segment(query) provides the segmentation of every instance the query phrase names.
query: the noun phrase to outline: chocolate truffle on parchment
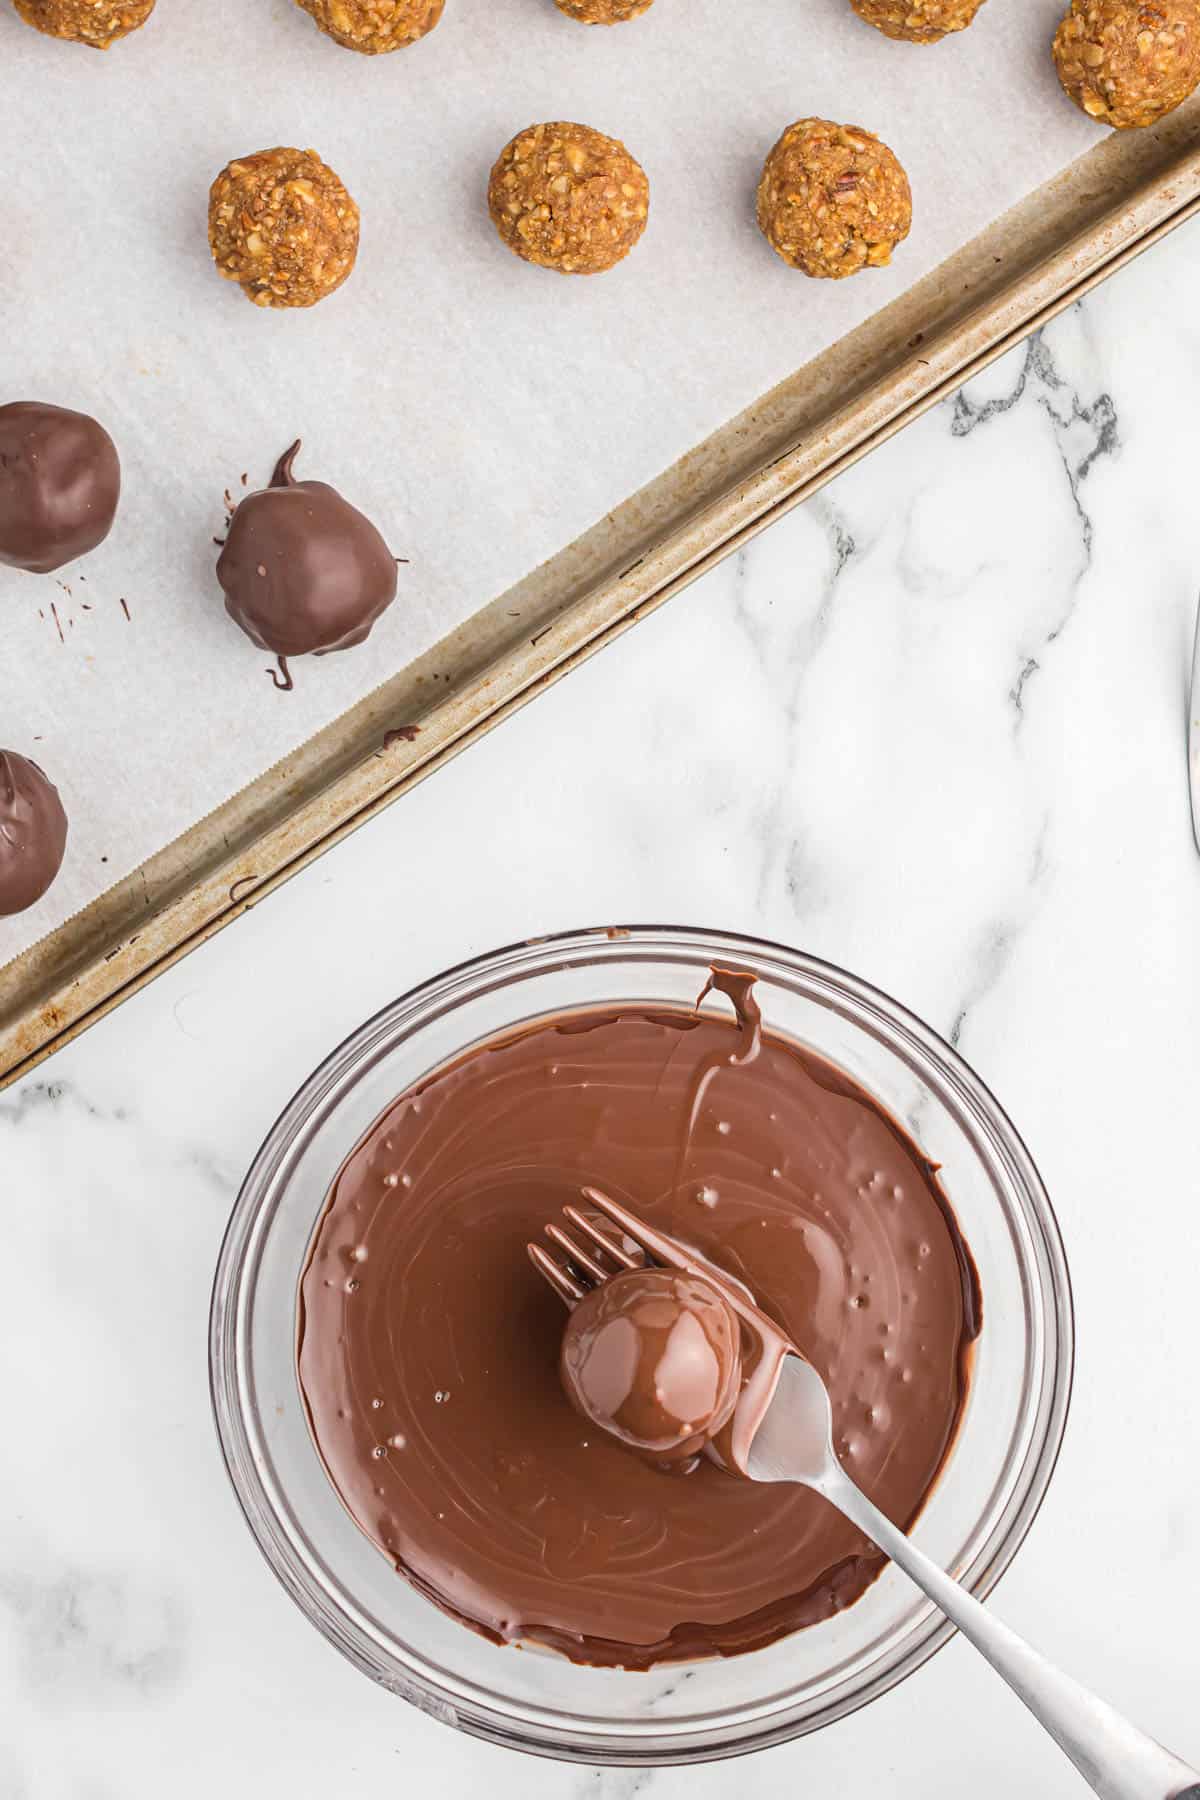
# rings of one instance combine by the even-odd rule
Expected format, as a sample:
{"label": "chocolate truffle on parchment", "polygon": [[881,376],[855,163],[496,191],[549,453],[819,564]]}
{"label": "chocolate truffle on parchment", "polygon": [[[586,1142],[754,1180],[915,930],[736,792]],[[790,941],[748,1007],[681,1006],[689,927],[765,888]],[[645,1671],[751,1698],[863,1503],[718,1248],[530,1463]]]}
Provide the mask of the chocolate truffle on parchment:
{"label": "chocolate truffle on parchment", "polygon": [[892,248],[907,236],[911,223],[911,194],[905,171],[892,151],[873,134],[860,128],[808,117],[789,126],[767,157],[758,191],[757,214],[760,227],[771,246],[784,261],[813,277],[837,279],[889,263]]}
{"label": "chocolate truffle on parchment", "polygon": [[42,402],[14,402],[0,407],[0,563],[33,573],[48,574],[94,549],[109,534],[120,496],[120,466],[116,449],[106,430],[88,415]]}
{"label": "chocolate truffle on parchment", "polygon": [[339,178],[313,150],[278,147],[231,161],[211,185],[209,208],[209,242],[220,275],[237,282],[250,300],[265,308],[310,307],[333,292],[346,280],[354,267],[359,241],[359,210]]}
{"label": "chocolate truffle on parchment", "polygon": [[611,25],[635,19],[649,10],[654,0],[554,0],[559,10],[571,18],[587,24]]}
{"label": "chocolate truffle on parchment", "polygon": [[10,916],[31,907],[49,889],[62,864],[68,828],[66,815],[57,791],[38,765],[13,751],[0,751],[0,916]]}
{"label": "chocolate truffle on parchment", "polygon": [[433,30],[442,16],[445,0],[295,0],[326,34],[343,47],[366,54],[386,53],[414,44]]}
{"label": "chocolate truffle on parchment", "polygon": [[1075,0],[1058,27],[1053,46],[1054,61],[1063,89],[1081,110],[1099,122],[1121,129],[1149,126],[1185,101],[1200,83],[1200,5],[1191,0]]}
{"label": "chocolate truffle on parchment", "polygon": [[502,240],[522,259],[564,274],[593,274],[610,269],[627,255],[644,232],[649,210],[649,184],[645,173],[623,144],[587,126],[559,121],[532,126],[509,141],[492,169],[488,192],[489,211]]}
{"label": "chocolate truffle on parchment", "polygon": [[296,481],[292,465],[301,445],[297,440],[279,460],[268,488],[247,495],[236,507],[216,569],[230,616],[255,643],[281,658],[283,686],[290,686],[285,660],[303,654],[321,655],[360,644],[396,595],[397,564],[377,528],[333,488],[319,481]]}
{"label": "chocolate truffle on parchment", "polygon": [[144,25],[154,8],[156,0],[14,0],[18,13],[29,24],[47,35],[84,44],[102,50]]}
{"label": "chocolate truffle on parchment", "polygon": [[972,23],[984,0],[849,0],[852,7],[864,21],[891,38],[917,43],[933,43],[952,33],[961,31]]}

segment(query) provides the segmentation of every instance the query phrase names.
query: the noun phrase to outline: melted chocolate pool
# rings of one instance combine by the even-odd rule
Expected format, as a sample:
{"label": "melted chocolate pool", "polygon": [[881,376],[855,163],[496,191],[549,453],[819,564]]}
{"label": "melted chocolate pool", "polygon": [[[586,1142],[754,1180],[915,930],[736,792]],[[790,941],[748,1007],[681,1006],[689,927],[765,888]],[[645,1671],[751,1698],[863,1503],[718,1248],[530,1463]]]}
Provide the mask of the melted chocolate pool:
{"label": "melted chocolate pool", "polygon": [[755,1649],[852,1604],[881,1571],[885,1558],[822,1498],[800,1487],[754,1485],[702,1460],[689,1475],[660,1473],[578,1415],[563,1393],[558,1368],[566,1310],[529,1264],[524,1246],[588,1184],[600,1188],[740,1278],[817,1367],[831,1390],[837,1445],[851,1475],[893,1520],[910,1525],[928,1496],[960,1422],[981,1315],[976,1270],[931,1164],[897,1123],[841,1070],[758,1026],[748,981],[722,972],[718,984],[738,1001],[738,1015],[633,1006],[555,1016],[481,1045],[402,1095],[367,1132],[334,1181],[301,1278],[298,1371],[313,1434],[332,1483],[358,1526],[420,1591],[485,1638],[545,1643],[581,1663],[631,1668]]}

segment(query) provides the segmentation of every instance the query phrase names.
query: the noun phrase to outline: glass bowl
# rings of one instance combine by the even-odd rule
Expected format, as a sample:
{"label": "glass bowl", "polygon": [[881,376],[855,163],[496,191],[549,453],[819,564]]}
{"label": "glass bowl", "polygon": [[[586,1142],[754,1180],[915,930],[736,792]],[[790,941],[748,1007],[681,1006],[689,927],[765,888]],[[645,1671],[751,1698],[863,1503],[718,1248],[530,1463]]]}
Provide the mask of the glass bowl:
{"label": "glass bowl", "polygon": [[852,976],[786,947],[702,929],[638,927],[578,932],[506,948],[439,975],[388,1006],[327,1058],[284,1110],[255,1159],[234,1208],[216,1271],[210,1331],[211,1386],[217,1427],[231,1482],[264,1556],[304,1613],[354,1664],[384,1686],[447,1723],[505,1746],[588,1764],[654,1765],[708,1760],[753,1750],[809,1732],[858,1708],[916,1670],[951,1634],[941,1615],[892,1567],[846,1612],[754,1653],[638,1674],[579,1667],[544,1651],[492,1645],[443,1614],[398,1576],[343,1512],[310,1440],[294,1370],[297,1283],[307,1246],[334,1174],[356,1141],[399,1092],[478,1041],[542,1016],[598,1004],[695,1001],[714,960],[753,971],[768,1026],[841,1065],[901,1121],[935,1162],[979,1266],[985,1313],[971,1392],[957,1444],[913,1534],[924,1549],[979,1596],[987,1593],[1007,1567],[1036,1515],[1060,1449],[1071,1385],[1073,1332],[1069,1279],[1057,1224],[1032,1159],[996,1100],[949,1046],[896,1003]]}

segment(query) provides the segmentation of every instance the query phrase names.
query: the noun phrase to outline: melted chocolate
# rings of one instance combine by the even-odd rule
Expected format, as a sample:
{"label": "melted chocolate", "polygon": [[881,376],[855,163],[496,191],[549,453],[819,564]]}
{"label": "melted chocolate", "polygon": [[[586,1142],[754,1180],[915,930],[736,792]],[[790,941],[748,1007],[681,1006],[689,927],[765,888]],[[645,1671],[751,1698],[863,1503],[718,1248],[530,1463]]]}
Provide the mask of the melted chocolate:
{"label": "melted chocolate", "polygon": [[397,566],[380,533],[368,519],[325,482],[295,480],[292,470],[299,440],[280,457],[268,488],[246,495],[236,506],[216,569],[230,616],[258,646],[279,656],[285,677],[276,685],[291,687],[284,659],[311,653],[319,656],[361,643],[397,594]]}
{"label": "melted chocolate", "polygon": [[62,865],[68,828],[66,815],[56,788],[35,763],[14,752],[0,751],[0,916],[14,915],[33,905],[49,888]]}
{"label": "melted chocolate", "polygon": [[[760,1026],[748,977],[721,971],[713,984],[734,998],[740,1017],[635,1005],[552,1017],[477,1047],[401,1096],[370,1129],[340,1170],[315,1231],[300,1288],[298,1373],[315,1441],[337,1493],[360,1528],[423,1594],[489,1639],[541,1642],[580,1662],[629,1668],[753,1649],[850,1605],[877,1576],[886,1559],[820,1496],[792,1485],[756,1486],[701,1458],[691,1474],[667,1476],[579,1417],[559,1382],[563,1305],[526,1259],[526,1244],[592,1183],[738,1280],[814,1364],[830,1389],[838,1450],[855,1479],[893,1520],[911,1525],[934,1483],[962,1415],[980,1312],[975,1270],[933,1166],[891,1116],[839,1069]],[[771,1352],[749,1370],[743,1400],[774,1378]]]}
{"label": "melted chocolate", "polygon": [[110,533],[120,495],[120,466],[116,449],[106,431],[88,415],[40,402],[15,402],[0,407],[0,563],[35,573],[50,573],[95,548]]}

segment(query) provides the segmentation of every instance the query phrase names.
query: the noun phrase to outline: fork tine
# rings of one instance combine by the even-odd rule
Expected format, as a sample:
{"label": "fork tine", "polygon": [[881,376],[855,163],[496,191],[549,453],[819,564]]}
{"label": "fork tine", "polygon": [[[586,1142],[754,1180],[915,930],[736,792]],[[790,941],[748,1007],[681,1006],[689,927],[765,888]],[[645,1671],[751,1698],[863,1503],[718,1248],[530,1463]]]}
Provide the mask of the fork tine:
{"label": "fork tine", "polygon": [[567,1255],[577,1268],[592,1278],[598,1284],[602,1284],[608,1277],[610,1272],[606,1270],[585,1250],[581,1248],[569,1234],[554,1223],[549,1223],[544,1228],[548,1238]]}
{"label": "fork tine", "polygon": [[783,1336],[781,1329],[770,1316],[762,1311],[739,1282],[715,1264],[691,1254],[676,1240],[659,1231],[596,1188],[584,1188],[583,1197],[644,1251],[647,1257],[660,1264],[699,1276],[718,1289],[736,1314],[769,1343],[783,1343],[798,1357],[803,1354]]}
{"label": "fork tine", "polygon": [[565,1303],[571,1308],[584,1297],[586,1290],[538,1244],[530,1243],[526,1249],[533,1265]]}
{"label": "fork tine", "polygon": [[645,1255],[664,1265],[687,1270],[694,1268],[693,1259],[681,1253],[681,1249],[672,1238],[665,1236],[617,1202],[599,1190],[591,1187],[583,1189],[583,1197],[641,1249]]}
{"label": "fork tine", "polygon": [[628,1270],[639,1266],[637,1259],[620,1244],[614,1241],[574,1205],[566,1205],[563,1210],[566,1217],[578,1230],[585,1234],[594,1247],[610,1257],[621,1267]]}

